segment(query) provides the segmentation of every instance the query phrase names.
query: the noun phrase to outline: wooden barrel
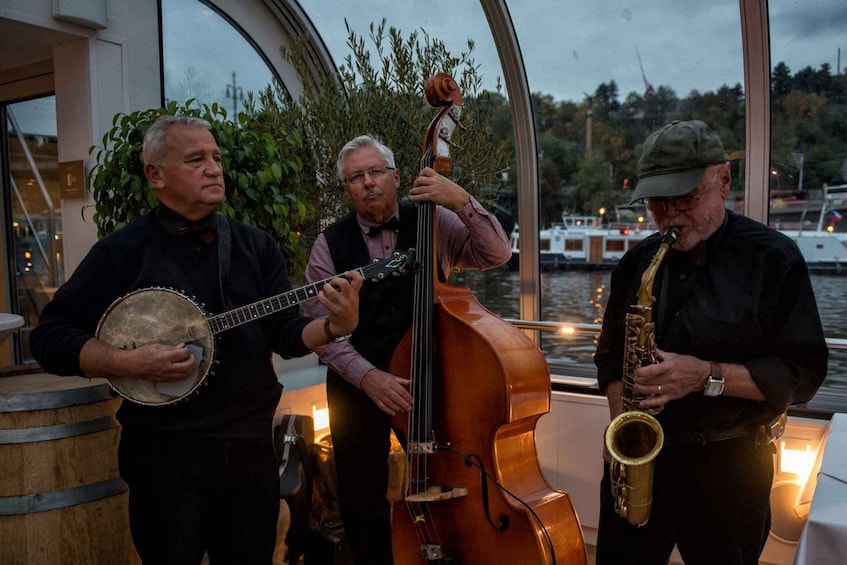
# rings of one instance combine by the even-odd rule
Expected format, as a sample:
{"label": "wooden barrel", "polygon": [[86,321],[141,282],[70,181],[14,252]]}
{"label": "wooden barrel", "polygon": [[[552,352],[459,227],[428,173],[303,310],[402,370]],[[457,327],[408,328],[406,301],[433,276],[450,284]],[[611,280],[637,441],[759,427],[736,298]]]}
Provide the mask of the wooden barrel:
{"label": "wooden barrel", "polygon": [[127,486],[118,476],[117,455],[120,427],[114,415],[121,401],[110,394],[109,387],[105,380],[55,376],[38,373],[0,378],[0,541],[0,563],[6,565],[56,563],[91,564],[126,564],[138,562],[129,535]]}

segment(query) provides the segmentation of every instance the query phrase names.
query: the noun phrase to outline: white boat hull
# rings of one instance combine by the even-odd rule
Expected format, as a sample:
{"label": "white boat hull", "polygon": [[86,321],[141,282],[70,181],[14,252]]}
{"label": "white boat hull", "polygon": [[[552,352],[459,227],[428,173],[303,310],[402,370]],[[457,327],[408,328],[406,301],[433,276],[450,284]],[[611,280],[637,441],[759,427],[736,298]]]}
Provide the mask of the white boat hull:
{"label": "white boat hull", "polygon": [[[608,228],[589,227],[576,229],[558,225],[551,228],[541,230],[539,236],[539,256],[541,268],[566,269],[571,268],[594,269],[613,268],[627,250],[656,230],[648,228],[612,227]],[[797,244],[810,270],[814,272],[841,273],[847,274],[847,232],[829,232],[824,229],[802,231],[780,230]],[[519,252],[519,234],[517,226],[511,236],[512,255],[510,266],[517,269]]]}

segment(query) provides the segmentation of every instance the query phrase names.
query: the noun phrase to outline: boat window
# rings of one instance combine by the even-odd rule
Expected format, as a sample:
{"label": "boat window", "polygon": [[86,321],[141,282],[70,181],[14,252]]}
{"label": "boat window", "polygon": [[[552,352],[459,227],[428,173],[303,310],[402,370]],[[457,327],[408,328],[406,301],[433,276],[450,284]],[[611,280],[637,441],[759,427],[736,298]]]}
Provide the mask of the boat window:
{"label": "boat window", "polygon": [[[541,320],[555,322],[599,323],[607,296],[611,265],[630,247],[654,230],[647,212],[628,198],[636,184],[636,164],[644,137],[671,119],[703,119],[720,134],[732,165],[733,184],[727,207],[767,220],[775,229],[796,230],[801,249],[830,270],[812,275],[827,336],[845,339],[844,309],[840,302],[846,279],[832,274],[847,272],[847,246],[838,236],[847,234],[847,148],[845,86],[838,41],[844,35],[834,16],[841,0],[820,0],[812,4],[783,0],[768,1],[772,76],[770,138],[746,132],[751,92],[746,92],[740,6],[738,0],[722,0],[694,6],[669,0],[632,0],[624,4],[568,0],[561,2],[509,2],[508,9],[519,42],[532,103],[538,182],[529,187],[516,185],[521,164],[514,158],[503,166],[499,199],[493,207],[508,234],[515,228],[521,203],[538,202],[540,273],[516,272],[518,248],[509,265],[488,272],[464,271],[452,280],[469,286],[483,305],[505,318],[521,318],[521,289],[540,288]],[[165,49],[165,91],[167,99],[214,101],[227,108],[237,108],[242,96],[267,86],[272,76],[261,56],[226,18],[200,0],[162,0]],[[466,53],[470,39],[484,88],[494,92],[504,73],[483,6],[497,3],[437,0],[423,13],[413,0],[379,3],[379,9],[349,10],[341,0],[302,0],[300,4],[336,64],[351,55],[348,28],[364,39],[385,18],[387,26],[441,40],[454,55]],[[559,364],[592,373],[595,336],[583,332],[569,337],[544,332],[540,343],[554,370]],[[504,102],[494,119],[493,137],[517,148],[507,90],[502,90]],[[748,142],[755,152],[764,152],[770,174],[763,186],[746,186]],[[628,234],[602,248],[598,232]],[[847,374],[847,361],[837,362],[829,374]],[[567,226],[569,237],[553,237],[553,225]],[[573,261],[605,268],[577,269]],[[765,203],[760,211],[749,211],[757,199]],[[828,386],[847,388],[847,384],[830,379]]]}
{"label": "boat window", "polygon": [[[503,86],[503,73],[497,48],[485,13],[480,2],[457,2],[453,0],[435,0],[428,2],[426,10],[420,10],[420,3],[413,0],[395,0],[391,2],[361,2],[358,9],[351,10],[348,3],[341,0],[302,0],[300,4],[319,34],[327,50],[338,65],[353,54],[348,42],[350,29],[371,48],[371,60],[377,62],[380,56],[374,49],[370,39],[372,26],[375,31],[385,19],[385,32],[394,27],[405,42],[415,32],[419,41],[431,44],[436,40],[441,41],[453,57],[464,57],[467,53],[477,69],[482,89],[502,98],[504,102],[496,111],[492,121],[492,136],[514,149],[515,139],[509,105],[509,94]],[[509,262],[513,267],[505,266],[493,271],[481,272],[466,269],[450,281],[469,286],[478,300],[489,309],[506,318],[518,318],[520,296],[515,262]],[[517,169],[514,155],[504,166],[496,183],[499,187],[497,199],[488,208],[497,211],[497,216],[507,234],[512,233],[517,220],[520,203],[517,184]],[[462,151],[459,131],[456,140],[458,146],[453,151]],[[462,69],[461,65],[455,69],[437,69],[453,73]],[[466,91],[463,95],[464,105],[468,105],[470,101]],[[388,55],[389,47],[383,44],[384,56]],[[371,134],[381,135],[377,127]],[[469,50],[469,40],[474,46]]]}
{"label": "boat window", "polygon": [[625,240],[617,239],[606,239],[606,252],[621,252],[625,251]]}
{"label": "boat window", "polygon": [[[643,207],[630,205],[628,197],[636,185],[636,165],[641,143],[649,133],[672,119],[703,119],[719,132],[729,148],[745,148],[745,122],[744,75],[739,3],[734,0],[723,0],[699,7],[670,1],[637,0],[623,4],[603,2],[512,2],[508,5],[518,34],[530,84],[539,150],[539,200],[542,204],[542,223],[562,222],[562,218],[588,216],[586,237],[628,230],[630,242],[622,238],[608,239],[596,257],[594,248],[588,259],[607,268],[596,270],[546,269],[541,272],[541,309],[544,322],[600,323],[612,267],[628,246],[655,231]],[[544,333],[541,344],[554,370],[577,365],[593,376],[593,354],[596,335]],[[577,302],[569,297],[577,294],[583,298]],[[567,278],[568,292],[561,291]]]}
{"label": "boat window", "polygon": [[217,104],[226,109],[230,117],[244,108],[243,104],[251,94],[255,97],[272,83],[274,76],[263,58],[253,46],[229,20],[200,0],[162,0],[163,55],[165,100],[183,104],[194,98],[198,104]]}
{"label": "boat window", "polygon": [[580,238],[581,239],[565,239],[565,251],[583,251],[584,247],[584,240]]}
{"label": "boat window", "polygon": [[[768,4],[771,53],[771,128],[769,224],[790,234],[797,242],[809,265],[824,329],[828,338],[847,339],[847,328],[843,297],[847,287],[847,228],[847,145],[847,76],[844,72],[845,60],[843,25],[839,25],[838,14],[843,14],[843,2],[837,0],[797,3],[792,0],[770,0]],[[841,397],[836,403],[842,411],[847,402],[847,351],[831,348],[828,376],[822,396]]]}

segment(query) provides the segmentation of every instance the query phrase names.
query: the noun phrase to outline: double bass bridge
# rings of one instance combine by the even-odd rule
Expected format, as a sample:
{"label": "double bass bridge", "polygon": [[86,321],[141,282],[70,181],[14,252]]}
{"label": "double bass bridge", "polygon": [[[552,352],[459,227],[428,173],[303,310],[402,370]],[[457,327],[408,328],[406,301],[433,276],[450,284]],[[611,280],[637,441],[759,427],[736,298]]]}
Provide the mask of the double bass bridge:
{"label": "double bass bridge", "polygon": [[464,497],[468,495],[468,488],[463,486],[455,487],[449,487],[431,486],[424,491],[406,495],[403,499],[407,502],[422,503],[436,502]]}
{"label": "double bass bridge", "polygon": [[[452,487],[434,486],[424,488],[429,480],[424,477],[420,477],[412,482],[414,492],[403,497],[406,502],[423,503],[436,502],[468,496],[468,488],[463,486]],[[407,449],[410,454],[417,455],[432,455],[437,450],[437,446],[436,442],[432,440],[426,441],[417,441],[409,442]]]}

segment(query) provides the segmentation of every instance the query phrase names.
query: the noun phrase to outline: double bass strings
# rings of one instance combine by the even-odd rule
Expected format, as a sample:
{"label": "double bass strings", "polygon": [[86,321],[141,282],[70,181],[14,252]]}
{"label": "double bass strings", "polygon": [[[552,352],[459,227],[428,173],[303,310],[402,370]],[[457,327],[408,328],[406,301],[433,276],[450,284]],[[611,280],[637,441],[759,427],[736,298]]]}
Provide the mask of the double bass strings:
{"label": "double bass strings", "polygon": [[[431,202],[418,203],[417,246],[423,250],[415,280],[414,315],[410,377],[412,381],[413,403],[408,419],[407,450],[408,480],[405,504],[410,520],[415,526],[415,535],[421,547],[426,548],[441,544],[441,539],[429,503],[409,500],[408,495],[425,494],[429,488],[429,456],[433,453],[435,442],[433,426],[432,403],[433,370],[435,363],[434,329],[433,325],[434,299],[433,285],[437,252],[435,245],[435,206]],[[427,151],[421,159],[421,168],[433,165],[432,151]]]}

